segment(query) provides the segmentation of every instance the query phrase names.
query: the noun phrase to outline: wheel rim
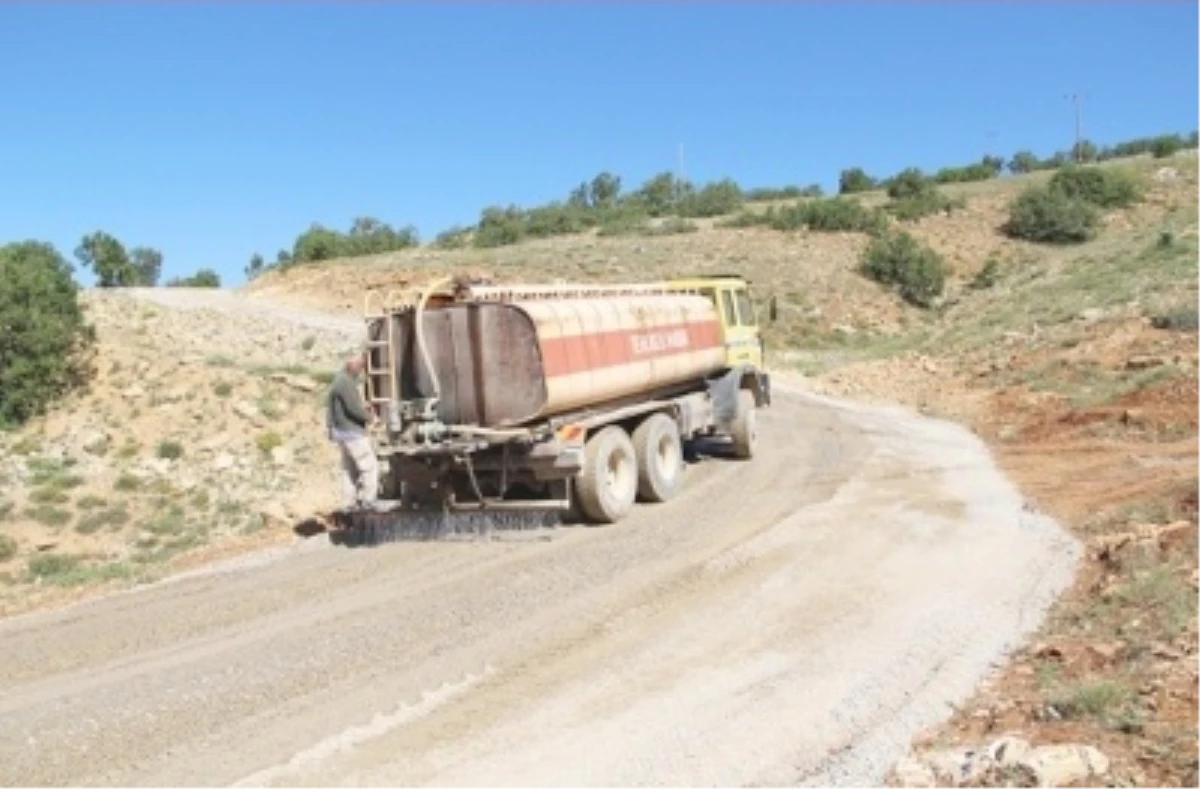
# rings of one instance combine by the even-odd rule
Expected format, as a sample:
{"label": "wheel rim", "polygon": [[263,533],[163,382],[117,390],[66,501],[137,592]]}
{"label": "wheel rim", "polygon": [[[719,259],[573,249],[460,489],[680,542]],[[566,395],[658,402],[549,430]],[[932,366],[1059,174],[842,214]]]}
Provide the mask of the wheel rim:
{"label": "wheel rim", "polygon": [[606,487],[618,502],[624,499],[634,483],[632,464],[629,458],[619,451],[614,451],[609,455],[606,467]]}
{"label": "wheel rim", "polygon": [[681,455],[679,445],[669,434],[665,434],[658,440],[656,456],[658,467],[667,478],[671,477],[679,465]]}

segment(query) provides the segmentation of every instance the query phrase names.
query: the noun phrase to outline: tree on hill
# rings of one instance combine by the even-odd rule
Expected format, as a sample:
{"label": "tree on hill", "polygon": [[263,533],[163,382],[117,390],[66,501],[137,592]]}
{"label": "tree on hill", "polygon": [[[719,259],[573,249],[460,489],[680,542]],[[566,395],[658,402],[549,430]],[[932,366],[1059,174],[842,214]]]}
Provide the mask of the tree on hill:
{"label": "tree on hill", "polygon": [[19,424],[40,413],[57,397],[86,383],[90,371],[86,352],[94,343],[94,332],[85,322],[77,300],[78,286],[73,279],[71,265],[50,244],[28,241],[0,246],[0,316],[0,425]]}
{"label": "tree on hill", "polygon": [[923,174],[920,169],[911,167],[902,171],[889,181],[887,187],[887,193],[890,198],[898,200],[915,198],[929,191],[932,187]]}
{"label": "tree on hill", "polygon": [[876,180],[870,176],[862,169],[858,167],[854,167],[842,171],[839,178],[839,194],[849,194],[859,192],[869,191],[876,188]]}
{"label": "tree on hill", "polygon": [[82,239],[75,251],[76,258],[86,267],[91,269],[96,275],[100,288],[134,286],[140,283],[140,275],[130,258],[124,246],[113,236],[102,231],[96,231]]}
{"label": "tree on hill", "polygon": [[1071,158],[1076,162],[1092,162],[1097,160],[1099,152],[1098,147],[1092,142],[1088,140],[1082,140],[1072,146],[1071,153]]}
{"label": "tree on hill", "polygon": [[198,271],[192,276],[184,278],[174,278],[167,282],[167,287],[197,287],[220,288],[220,277],[215,271],[209,268],[203,268]]}
{"label": "tree on hill", "polygon": [[1014,154],[1008,165],[1009,171],[1014,174],[1025,174],[1033,172],[1039,168],[1039,160],[1037,156],[1028,150],[1023,150]]}
{"label": "tree on hill", "polygon": [[137,272],[139,283],[144,286],[153,287],[157,285],[160,277],[163,261],[163,254],[156,249],[145,247],[136,247],[129,253],[130,261]]}
{"label": "tree on hill", "polygon": [[591,181],[589,189],[590,206],[594,208],[605,208],[615,205],[620,195],[621,185],[621,178],[608,172],[602,172]]}
{"label": "tree on hill", "polygon": [[244,270],[244,274],[249,281],[262,274],[266,267],[263,258],[259,253],[253,254]]}

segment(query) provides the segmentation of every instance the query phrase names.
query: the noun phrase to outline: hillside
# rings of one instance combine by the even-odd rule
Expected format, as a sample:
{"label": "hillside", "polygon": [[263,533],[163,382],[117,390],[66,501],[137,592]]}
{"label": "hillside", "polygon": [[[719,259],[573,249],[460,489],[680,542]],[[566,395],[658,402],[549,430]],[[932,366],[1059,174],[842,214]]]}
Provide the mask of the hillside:
{"label": "hillside", "polygon": [[[905,405],[967,424],[984,437],[1031,502],[1071,527],[1090,548],[1085,566],[1030,650],[1021,654],[945,726],[929,733],[915,758],[901,765],[895,781],[922,785],[951,763],[969,774],[969,784],[1004,783],[1010,776],[969,756],[1001,734],[1016,732],[1034,744],[1081,742],[1097,745],[1111,762],[1108,775],[1121,784],[1195,785],[1197,590],[1197,161],[1192,153],[1161,160],[1139,158],[1100,165],[1127,169],[1144,185],[1145,200],[1129,208],[1104,211],[1101,232],[1087,243],[1058,246],[1015,241],[1000,233],[1012,197],[1047,173],[943,188],[947,195],[965,200],[965,208],[903,225],[945,257],[952,268],[946,295],[934,310],[917,310],[856,271],[867,238],[860,233],[781,232],[760,228],[724,228],[709,220],[696,232],[647,238],[568,237],[488,250],[418,250],[291,269],[264,276],[247,288],[251,294],[354,314],[365,290],[397,287],[447,273],[486,276],[502,281],[641,280],[695,273],[736,272],[751,278],[759,294],[780,298],[780,322],[768,329],[771,365],[815,391]],[[862,197],[865,204],[885,200],[876,194]]]}
{"label": "hillside", "polygon": [[[1127,169],[1144,185],[1145,199],[1129,208],[1105,210],[1100,234],[1085,243],[1055,246],[1012,240],[1000,231],[1014,195],[1050,173],[942,187],[963,206],[913,222],[895,223],[943,255],[951,268],[947,290],[931,310],[914,307],[858,271],[866,234],[725,227],[722,219],[696,220],[696,231],[648,236],[566,236],[485,250],[420,248],[266,272],[240,292],[185,288],[92,290],[83,299],[99,337],[93,385],[17,431],[0,435],[0,615],[151,581],[222,556],[296,540],[293,529],[334,506],[336,456],[322,436],[319,400],[341,353],[359,339],[364,294],[459,274],[514,281],[631,281],[731,271],[749,276],[758,295],[779,298],[779,321],[767,328],[769,363],[781,378],[818,393],[899,404],[966,424],[985,440],[1033,507],[1055,515],[1089,546],[1089,555],[1072,591],[1060,601],[1034,644],[929,738],[897,782],[921,782],[938,759],[964,758],[961,751],[1015,730],[1034,743],[1095,743],[1112,761],[1111,778],[1125,784],[1196,782],[1197,291],[1197,159],[1182,153],[1166,160],[1128,159],[1100,165]],[[1006,776],[980,769],[970,783],[998,782]],[[885,201],[884,194],[861,195],[866,206]]]}

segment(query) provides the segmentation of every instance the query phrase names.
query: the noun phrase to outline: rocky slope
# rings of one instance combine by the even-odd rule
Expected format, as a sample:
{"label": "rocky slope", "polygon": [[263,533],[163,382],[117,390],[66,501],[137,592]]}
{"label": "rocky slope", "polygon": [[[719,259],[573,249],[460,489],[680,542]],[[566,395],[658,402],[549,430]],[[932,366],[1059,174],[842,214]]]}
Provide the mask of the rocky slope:
{"label": "rocky slope", "polygon": [[238,547],[293,537],[286,526],[336,505],[336,454],[324,438],[320,399],[342,352],[355,342],[358,323],[250,301],[225,291],[160,289],[87,293],[86,314],[99,333],[92,386],[18,433],[0,437],[1,495],[0,612],[10,613],[68,597],[98,583],[121,584],[157,578],[178,566]]}

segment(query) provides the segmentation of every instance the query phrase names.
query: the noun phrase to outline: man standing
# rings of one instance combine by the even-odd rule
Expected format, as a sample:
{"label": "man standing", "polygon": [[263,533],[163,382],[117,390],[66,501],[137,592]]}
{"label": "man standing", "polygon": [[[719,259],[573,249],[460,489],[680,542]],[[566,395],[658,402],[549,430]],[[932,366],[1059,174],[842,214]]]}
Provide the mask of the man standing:
{"label": "man standing", "polygon": [[339,445],[341,456],[341,486],[346,507],[351,509],[358,506],[370,508],[376,504],[378,492],[378,462],[367,434],[367,428],[374,420],[374,415],[365,405],[360,393],[359,386],[365,365],[365,357],[359,353],[346,357],[342,370],[335,375],[328,397],[326,422],[330,440]]}

